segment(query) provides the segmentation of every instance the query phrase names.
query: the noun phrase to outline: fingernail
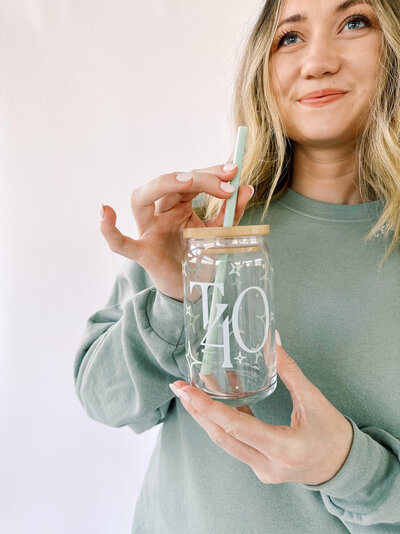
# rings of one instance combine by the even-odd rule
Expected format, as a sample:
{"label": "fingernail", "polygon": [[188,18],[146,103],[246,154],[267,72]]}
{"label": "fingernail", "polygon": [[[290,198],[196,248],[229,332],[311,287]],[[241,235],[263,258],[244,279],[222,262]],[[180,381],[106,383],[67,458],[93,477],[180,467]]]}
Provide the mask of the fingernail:
{"label": "fingernail", "polygon": [[249,186],[250,188],[251,186],[252,192],[251,196],[249,200],[253,197],[254,193],[254,187],[253,186],[248,184]]}
{"label": "fingernail", "polygon": [[232,184],[223,182],[220,182],[220,188],[225,192],[232,193],[235,189],[235,188]]}
{"label": "fingernail", "polygon": [[193,177],[192,173],[186,172],[185,173],[181,173],[176,176],[176,179],[180,182],[186,182],[193,178]]}
{"label": "fingernail", "polygon": [[277,344],[281,347],[282,347],[282,343],[280,335],[278,330],[276,328],[275,333],[275,337]]}
{"label": "fingernail", "polygon": [[231,163],[223,166],[223,171],[229,172],[237,168],[237,164]]}
{"label": "fingernail", "polygon": [[100,209],[100,218],[104,218],[104,214],[105,210],[104,211],[104,206],[105,205],[101,204]]}
{"label": "fingernail", "polygon": [[170,383],[169,386],[173,392],[173,393],[179,397],[178,391],[179,391],[177,387],[175,386],[173,385],[175,384]]}
{"label": "fingernail", "polygon": [[183,398],[185,401],[189,402],[190,400],[190,396],[184,391],[180,389],[178,390],[179,392],[179,396]]}
{"label": "fingernail", "polygon": [[181,397],[186,401],[190,401],[190,396],[184,391],[178,388],[173,384],[171,383],[169,386],[176,396]]}

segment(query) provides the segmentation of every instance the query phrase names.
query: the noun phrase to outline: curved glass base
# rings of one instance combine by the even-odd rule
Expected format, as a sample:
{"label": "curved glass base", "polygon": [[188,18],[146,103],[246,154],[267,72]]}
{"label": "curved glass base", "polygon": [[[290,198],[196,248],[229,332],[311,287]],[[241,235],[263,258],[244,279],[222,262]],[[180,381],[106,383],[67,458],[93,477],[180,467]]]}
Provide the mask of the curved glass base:
{"label": "curved glass base", "polygon": [[240,397],[234,396],[220,395],[213,393],[206,392],[212,399],[220,401],[227,405],[234,406],[242,406],[247,405],[254,404],[264,399],[270,395],[275,391],[277,384],[277,377],[275,376],[272,382],[265,389],[249,394]]}

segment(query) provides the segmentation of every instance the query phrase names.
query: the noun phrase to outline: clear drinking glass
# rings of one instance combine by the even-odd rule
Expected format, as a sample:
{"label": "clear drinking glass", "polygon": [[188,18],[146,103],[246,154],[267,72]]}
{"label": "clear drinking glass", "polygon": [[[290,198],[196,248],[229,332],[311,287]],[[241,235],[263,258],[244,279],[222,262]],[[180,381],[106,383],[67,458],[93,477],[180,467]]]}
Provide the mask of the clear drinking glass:
{"label": "clear drinking glass", "polygon": [[182,266],[184,285],[184,310],[186,354],[188,366],[188,382],[206,392],[213,398],[234,406],[255,403],[271,394],[276,389],[276,363],[273,273],[270,254],[265,237],[269,232],[269,225],[187,228],[183,230],[183,236],[188,239],[186,253]]}

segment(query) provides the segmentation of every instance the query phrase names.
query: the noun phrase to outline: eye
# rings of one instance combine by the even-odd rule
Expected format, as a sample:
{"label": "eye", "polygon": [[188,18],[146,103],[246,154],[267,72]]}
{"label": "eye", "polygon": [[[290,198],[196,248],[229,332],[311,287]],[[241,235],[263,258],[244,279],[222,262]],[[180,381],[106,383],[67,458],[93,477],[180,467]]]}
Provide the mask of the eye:
{"label": "eye", "polygon": [[286,44],[290,45],[291,44],[296,44],[295,39],[299,38],[299,36],[296,32],[292,31],[290,31],[280,35],[278,38],[278,47],[283,46],[285,46],[286,41],[290,41]]}
{"label": "eye", "polygon": [[[365,16],[360,14],[356,14],[358,15],[353,15],[347,18],[345,22],[345,27],[350,26],[349,30],[353,30],[362,29],[365,27],[370,27],[372,24],[370,20]],[[364,25],[360,27],[359,25],[360,23]]]}
{"label": "eye", "polygon": [[[350,31],[362,29],[366,27],[371,27],[372,23],[369,18],[364,15],[360,14],[354,14],[346,18],[344,28],[348,26]],[[298,33],[294,31],[289,31],[283,33],[277,37],[277,47],[293,45],[291,44],[297,44],[296,39],[301,39]]]}

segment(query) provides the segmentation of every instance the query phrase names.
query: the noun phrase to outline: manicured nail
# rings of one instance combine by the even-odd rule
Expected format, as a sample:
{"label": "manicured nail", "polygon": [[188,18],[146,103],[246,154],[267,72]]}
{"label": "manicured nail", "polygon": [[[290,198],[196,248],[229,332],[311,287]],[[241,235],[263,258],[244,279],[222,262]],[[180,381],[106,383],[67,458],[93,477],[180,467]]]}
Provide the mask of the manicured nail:
{"label": "manicured nail", "polygon": [[184,391],[178,388],[173,384],[171,383],[169,386],[176,396],[181,397],[185,400],[188,401],[190,401],[190,396]]}
{"label": "manicured nail", "polygon": [[255,191],[253,186],[248,184],[251,189],[252,189],[252,193],[250,199],[249,200],[253,197],[254,193],[254,191]]}
{"label": "manicured nail", "polygon": [[282,343],[280,335],[277,329],[275,331],[275,338],[278,345],[282,347]]}
{"label": "manicured nail", "polygon": [[220,182],[220,188],[225,192],[232,193],[235,189],[235,187],[230,183]]}
{"label": "manicured nail", "polygon": [[169,386],[173,392],[173,393],[179,397],[178,391],[179,391],[177,387],[174,384],[170,383]]}
{"label": "manicured nail", "polygon": [[100,218],[104,218],[104,206],[105,205],[101,204],[100,209]]}
{"label": "manicured nail", "polygon": [[193,178],[193,177],[192,173],[186,172],[185,173],[181,173],[176,176],[176,179],[180,182],[186,182]]}
{"label": "manicured nail", "polygon": [[237,164],[231,163],[223,166],[223,171],[229,172],[237,168]]}
{"label": "manicured nail", "polygon": [[179,392],[179,396],[183,398],[185,401],[189,402],[190,400],[190,396],[184,391],[180,389],[178,390]]}

